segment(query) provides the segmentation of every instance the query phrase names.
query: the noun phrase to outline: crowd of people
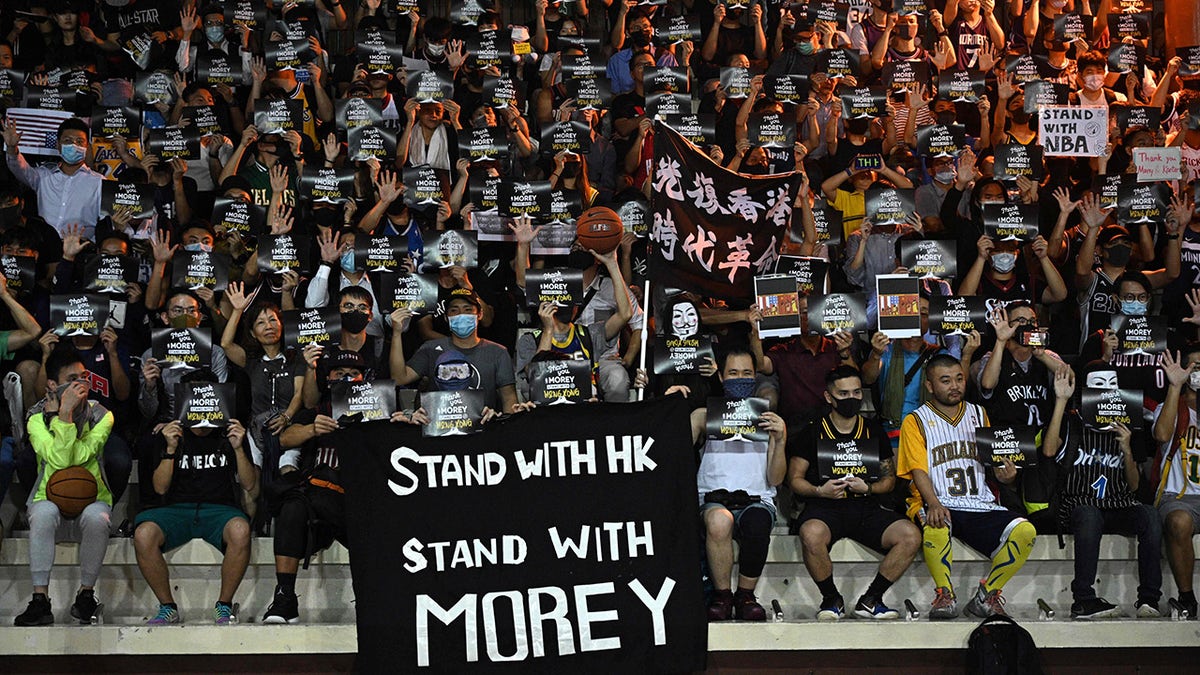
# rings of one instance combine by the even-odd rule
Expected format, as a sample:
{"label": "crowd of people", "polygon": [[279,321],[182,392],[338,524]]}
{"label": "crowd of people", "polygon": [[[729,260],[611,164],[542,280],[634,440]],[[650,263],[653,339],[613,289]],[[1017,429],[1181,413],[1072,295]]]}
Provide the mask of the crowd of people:
{"label": "crowd of people", "polygon": [[[338,383],[389,380],[406,389],[483,391],[482,421],[531,409],[530,368],[548,358],[590,361],[595,399],[610,403],[681,394],[692,403],[711,620],[765,620],[755,592],[777,520],[801,538],[805,566],[823,597],[815,617],[835,621],[847,614],[828,551],[846,537],[884,554],[878,573],[850,611],[869,620],[899,617],[882,598],[920,552],[933,579],[932,619],[959,615],[951,570],[953,539],[992,558],[992,571],[963,597],[967,614],[1004,614],[1003,589],[1026,561],[1038,532],[1074,535],[1073,618],[1105,618],[1122,611],[1094,589],[1102,534],[1138,537],[1137,617],[1161,615],[1163,545],[1182,607],[1195,617],[1193,535],[1200,531],[1200,341],[1200,217],[1192,184],[1200,175],[1200,66],[1164,48],[1161,7],[1111,0],[870,0],[865,4],[693,0],[561,2],[318,0],[174,4],[156,0],[15,0],[0,7],[0,100],[6,161],[0,168],[0,320],[6,403],[0,490],[25,493],[33,595],[17,626],[54,622],[48,591],[57,535],[79,538],[82,580],[70,614],[90,619],[109,532],[132,537],[140,569],[159,603],[150,625],[181,622],[163,553],[199,537],[224,553],[214,621],[228,624],[254,534],[272,535],[278,583],[264,623],[299,622],[295,583],[302,561],[346,535],[331,389]],[[956,274],[921,281],[921,336],[811,332],[802,296],[797,335],[762,339],[755,298],[708,297],[697,289],[656,286],[642,307],[652,237],[632,226],[608,253],[545,241],[563,223],[547,211],[504,216],[505,184],[545,185],[569,210],[640,205],[647,221],[655,183],[654,133],[664,95],[682,96],[706,127],[701,148],[713,162],[744,176],[803,175],[779,252],[828,262],[827,290],[874,296],[878,275],[900,273],[905,241],[946,240],[958,261]],[[1088,156],[1044,156],[1037,117],[1044,104],[1107,108],[1106,146]],[[639,370],[643,333],[710,341],[717,357],[684,375]],[[763,399],[762,440],[711,438],[705,424],[709,398]],[[1154,183],[1151,207],[1128,217],[1122,201],[1141,175],[1137,149],[1179,147],[1181,178]],[[1030,464],[980,463],[976,431],[1005,425],[1037,432]],[[964,335],[944,335],[927,321],[931,298],[983,297],[988,319]],[[581,269],[584,293],[567,306],[526,303],[528,271]],[[1084,390],[1137,391],[1143,400],[1130,423],[1099,426],[1079,413]],[[229,420],[195,426],[179,412],[199,385],[240,383]],[[818,446],[847,441],[873,458],[879,476],[830,478],[819,467]],[[82,465],[99,486],[95,501],[69,518],[51,498],[56,473]],[[298,346],[289,315],[329,307],[341,324],[332,344]],[[898,225],[871,222],[868,197],[882,187],[916,191],[913,217]],[[984,216],[1004,204],[1036,207],[1038,232],[1024,239],[995,237]],[[1131,355],[1119,345],[1118,321],[1162,316],[1164,343]],[[403,269],[376,273],[358,241],[399,240]],[[429,278],[437,297],[427,307],[395,301],[396,277]],[[155,337],[166,328],[189,335],[199,361],[173,357]],[[476,255],[449,261],[437,243],[453,232],[474,234]],[[781,119],[795,143],[765,148],[755,133],[764,118]],[[63,306],[108,288],[90,327]],[[850,115],[848,94],[880,97],[874,112]],[[396,424],[424,424],[429,414],[418,406],[391,415]],[[220,270],[192,279],[190,263],[207,255]],[[953,152],[929,152],[934,133],[958,140]],[[130,522],[110,523],[113,503],[130,503]],[[554,146],[564,128],[580,151]],[[53,112],[49,131],[27,121]],[[137,459],[136,494],[124,497]]]}

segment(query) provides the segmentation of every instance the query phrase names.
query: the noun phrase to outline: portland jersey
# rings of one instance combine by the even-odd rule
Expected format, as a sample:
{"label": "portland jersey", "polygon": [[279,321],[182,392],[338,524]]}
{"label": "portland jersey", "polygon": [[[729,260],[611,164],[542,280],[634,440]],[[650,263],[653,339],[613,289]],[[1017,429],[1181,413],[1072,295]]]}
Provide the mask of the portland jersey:
{"label": "portland jersey", "polygon": [[[963,402],[953,417],[945,417],[928,402],[904,418],[901,429],[897,476],[911,479],[913,470],[920,469],[928,474],[938,499],[946,508],[960,511],[983,512],[1001,509],[987,484],[984,468],[977,459],[975,432],[977,428],[990,426],[987,415],[981,406]],[[922,507],[922,500],[914,482],[910,487],[908,502],[908,515],[913,517]]]}

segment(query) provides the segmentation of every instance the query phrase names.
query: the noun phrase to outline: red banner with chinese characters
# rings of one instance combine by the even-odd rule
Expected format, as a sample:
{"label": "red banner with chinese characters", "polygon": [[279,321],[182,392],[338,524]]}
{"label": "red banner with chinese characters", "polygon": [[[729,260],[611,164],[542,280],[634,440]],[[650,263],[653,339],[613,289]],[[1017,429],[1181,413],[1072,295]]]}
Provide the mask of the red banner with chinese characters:
{"label": "red banner with chinese characters", "polygon": [[648,272],[650,279],[670,287],[685,289],[707,296],[729,300],[754,298],[753,277],[772,272],[790,220],[801,178],[799,172],[758,177],[732,172],[713,162],[707,155],[666,125],[656,121],[654,129],[653,187]]}

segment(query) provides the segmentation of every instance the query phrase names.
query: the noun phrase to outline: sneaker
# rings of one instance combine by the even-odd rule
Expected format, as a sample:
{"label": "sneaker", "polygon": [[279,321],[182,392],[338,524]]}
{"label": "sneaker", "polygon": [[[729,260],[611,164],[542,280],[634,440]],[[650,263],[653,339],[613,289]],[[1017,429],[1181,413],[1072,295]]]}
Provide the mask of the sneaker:
{"label": "sneaker", "polygon": [[160,604],[157,613],[154,617],[147,621],[146,625],[153,626],[180,624],[181,620],[180,614],[176,608],[165,604]]}
{"label": "sneaker", "polygon": [[942,587],[938,587],[935,591],[935,597],[931,604],[931,609],[928,616],[932,620],[942,620],[953,619],[958,616],[958,610],[955,595],[951,589]]}
{"label": "sneaker", "polygon": [[54,623],[54,617],[51,608],[51,604],[47,595],[40,593],[35,593],[24,612],[15,618],[14,625],[20,627],[26,627],[50,625]]}
{"label": "sneaker", "polygon": [[1183,603],[1181,600],[1180,602],[1183,606],[1184,610],[1188,612],[1187,616],[1188,620],[1197,620],[1197,602],[1194,601],[1190,603]]}
{"label": "sneaker", "polygon": [[977,592],[965,608],[966,612],[979,618],[987,618],[991,616],[1008,616],[1003,606],[1005,602],[1000,589],[996,589],[990,592],[986,591],[985,586],[981,583]]}
{"label": "sneaker", "polygon": [[1159,618],[1162,616],[1157,604],[1158,603],[1139,600],[1135,605],[1135,614],[1137,618]]}
{"label": "sneaker", "polygon": [[82,624],[90,624],[99,604],[95,597],[94,591],[84,589],[79,591],[70,610],[70,615]]}
{"label": "sneaker", "polygon": [[734,596],[733,602],[734,618],[738,620],[747,621],[761,622],[766,620],[766,611],[756,600],[754,593],[751,590],[739,589]]}
{"label": "sneaker", "polygon": [[823,600],[822,605],[815,618],[820,621],[837,621],[843,618],[845,614],[843,598],[837,595],[834,599]]}
{"label": "sneaker", "polygon": [[1106,601],[1102,598],[1095,598],[1074,603],[1071,608],[1071,619],[1088,620],[1110,618],[1120,615],[1120,609],[1115,605]]}
{"label": "sneaker", "polygon": [[277,587],[273,601],[267,610],[262,622],[266,624],[299,624],[300,620],[298,612],[298,597],[293,594],[287,594]]}
{"label": "sneaker", "polygon": [[734,605],[733,593],[729,590],[714,590],[707,609],[708,621],[722,621],[731,619],[733,615]]}
{"label": "sneaker", "polygon": [[214,606],[213,614],[216,625],[228,625],[236,623],[233,614],[233,609],[232,605],[217,601]]}
{"label": "sneaker", "polygon": [[853,613],[858,617],[866,619],[887,620],[899,619],[899,612],[884,605],[880,599],[874,598],[864,595],[857,602]]}

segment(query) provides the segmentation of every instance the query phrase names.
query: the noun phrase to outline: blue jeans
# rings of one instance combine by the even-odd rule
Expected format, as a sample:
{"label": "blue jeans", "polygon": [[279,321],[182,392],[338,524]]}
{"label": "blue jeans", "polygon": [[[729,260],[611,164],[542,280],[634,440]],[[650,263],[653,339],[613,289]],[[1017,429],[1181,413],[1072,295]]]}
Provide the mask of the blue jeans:
{"label": "blue jeans", "polygon": [[1154,508],[1144,503],[1121,509],[1103,509],[1093,506],[1074,506],[1071,513],[1071,530],[1075,544],[1074,577],[1071,586],[1074,601],[1079,602],[1096,598],[1094,583],[1096,578],[1101,536],[1106,533],[1113,534],[1137,535],[1137,546],[1139,581],[1137,593],[1139,601],[1157,604],[1161,596],[1162,577],[1161,564],[1162,533],[1160,520]]}

